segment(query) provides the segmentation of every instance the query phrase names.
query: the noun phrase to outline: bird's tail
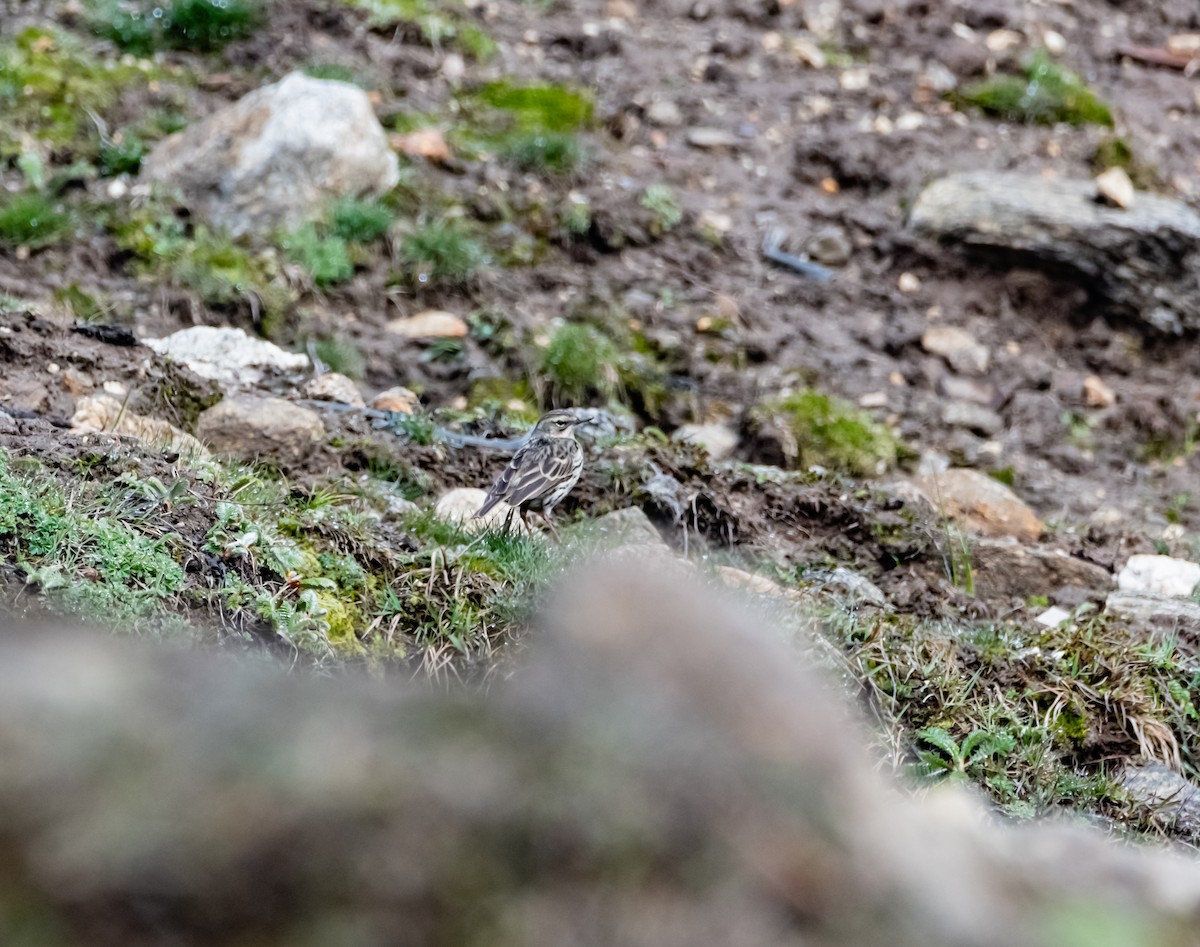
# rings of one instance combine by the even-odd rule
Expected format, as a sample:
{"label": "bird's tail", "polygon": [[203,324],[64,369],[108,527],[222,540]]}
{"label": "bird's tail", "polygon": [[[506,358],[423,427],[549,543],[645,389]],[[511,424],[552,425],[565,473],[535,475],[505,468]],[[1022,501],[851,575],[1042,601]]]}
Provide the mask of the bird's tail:
{"label": "bird's tail", "polygon": [[486,515],[499,501],[499,497],[490,496],[485,499],[483,504],[480,508],[474,515],[474,519],[480,518]]}

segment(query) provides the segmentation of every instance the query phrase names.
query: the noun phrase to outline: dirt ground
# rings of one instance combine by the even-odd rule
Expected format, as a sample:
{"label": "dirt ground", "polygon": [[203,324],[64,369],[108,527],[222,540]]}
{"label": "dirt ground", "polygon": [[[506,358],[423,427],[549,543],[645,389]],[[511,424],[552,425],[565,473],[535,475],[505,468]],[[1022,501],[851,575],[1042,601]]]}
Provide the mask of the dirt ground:
{"label": "dirt ground", "polygon": [[[754,399],[800,382],[870,405],[922,456],[1004,473],[1067,547],[1111,563],[1115,549],[1151,551],[1156,540],[1174,549],[1200,526],[1193,450],[1200,388],[1193,340],[1150,337],[1113,314],[1067,277],[980,260],[916,239],[905,229],[904,210],[932,177],[967,168],[1013,169],[1065,177],[1088,176],[1108,129],[1007,124],[949,104],[939,90],[1011,66],[1050,34],[1061,39],[1061,58],[1114,107],[1118,129],[1162,191],[1188,199],[1200,192],[1200,86],[1180,72],[1129,62],[1113,52],[1122,41],[1160,45],[1168,34],[1200,29],[1200,13],[1188,2],[966,3],[742,0],[604,4],[558,0],[550,5],[488,2],[470,14],[500,46],[494,58],[447,79],[447,53],[402,32],[372,31],[363,12],[319,3],[275,4],[267,28],[207,59],[169,52],[203,77],[185,96],[191,115],[204,115],[270,78],[317,62],[346,64],[376,81],[381,117],[420,112],[453,116],[456,88],[503,76],[583,86],[596,95],[598,127],[588,138],[594,161],[576,180],[547,181],[488,162],[412,167],[418,182],[460,199],[479,220],[495,219],[495,194],[504,195],[515,241],[522,227],[538,238],[534,263],[489,269],[465,291],[415,292],[387,284],[387,266],[366,266],[345,286],[304,295],[281,342],[334,331],[354,341],[367,356],[365,389],[414,385],[432,408],[449,404],[477,378],[513,372],[515,365],[468,337],[464,357],[448,364],[382,330],[387,319],[429,308],[499,311],[516,330],[534,332],[593,305],[615,307],[636,324],[670,369],[672,391],[688,393],[642,418],[669,431],[678,424],[728,416],[738,426]],[[246,304],[207,310],[181,290],[140,280],[110,237],[97,229],[72,242],[26,255],[0,249],[0,290],[62,315],[53,292],[74,285],[112,301],[115,320],[141,335],[159,335],[199,321],[253,324]],[[6,406],[68,417],[80,371],[93,383],[141,373],[144,352],[69,334],[69,344],[32,342],[51,331],[17,324],[0,341],[5,368],[0,394]],[[1000,429],[985,434],[944,421],[948,368],[921,348],[921,334],[930,324],[961,326],[992,352],[987,375],[970,380],[977,397],[1003,420]],[[799,253],[819,234],[845,246],[847,261],[825,285],[770,266],[758,252],[765,231],[785,227],[788,248]],[[684,224],[660,239],[615,247],[605,234],[636,232],[636,194],[658,182],[672,187],[685,211]],[[539,213],[572,190],[587,195],[596,222],[586,241],[539,240]],[[829,52],[830,63],[817,70],[780,41],[804,33]],[[1111,407],[1090,407],[1081,382],[1097,374],[1116,396]],[[2,15],[4,31],[46,14],[34,4],[18,4]],[[688,143],[696,127],[727,131],[729,143],[712,149]],[[703,225],[723,216],[727,234],[719,246],[702,238]],[[729,320],[723,332],[699,332],[697,321],[716,315]],[[989,49],[988,36],[1014,30],[1011,48]],[[753,441],[743,438],[742,459],[755,460]],[[131,99],[113,112],[133,112],[146,103]]]}

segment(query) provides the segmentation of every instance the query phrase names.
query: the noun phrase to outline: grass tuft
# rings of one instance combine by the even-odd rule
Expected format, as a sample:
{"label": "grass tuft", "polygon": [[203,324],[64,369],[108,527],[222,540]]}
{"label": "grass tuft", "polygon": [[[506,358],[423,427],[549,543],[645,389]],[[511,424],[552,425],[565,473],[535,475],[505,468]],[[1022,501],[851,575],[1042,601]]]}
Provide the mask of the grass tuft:
{"label": "grass tuft", "polygon": [[527,172],[569,176],[578,170],[586,163],[586,152],[577,135],[567,132],[539,131],[524,131],[514,133],[503,140],[500,149],[501,158],[518,169]]}
{"label": "grass tuft", "polygon": [[330,215],[332,234],[347,242],[369,243],[378,239],[387,233],[395,219],[393,211],[385,205],[376,202],[357,199],[345,199],[335,204]]}
{"label": "grass tuft", "polygon": [[72,228],[71,215],[65,210],[62,204],[41,193],[27,192],[11,197],[0,204],[0,244],[15,246],[25,246],[35,249],[51,245],[66,236]]}
{"label": "grass tuft", "polygon": [[785,462],[794,467],[818,466],[858,476],[876,475],[895,465],[899,454],[899,443],[893,434],[869,415],[845,401],[810,389],[803,389],[788,395],[760,403],[751,410],[751,428],[778,438]]}
{"label": "grass tuft", "polygon": [[315,225],[309,224],[287,233],[282,240],[282,247],[291,260],[303,266],[312,277],[317,287],[324,288],[349,280],[354,275],[354,267],[346,240],[339,236],[321,234]]}
{"label": "grass tuft", "polygon": [[488,256],[483,244],[471,234],[463,223],[455,220],[436,220],[427,223],[404,238],[400,248],[400,259],[410,269],[413,279],[419,284],[437,284],[460,287],[469,283],[486,263]]}
{"label": "grass tuft", "polygon": [[112,41],[123,50],[141,56],[148,56],[161,49],[188,50],[198,52],[213,52],[236,40],[249,36],[264,20],[264,12],[257,0],[167,0],[163,2],[129,2],[125,0],[100,0],[91,4],[90,21],[94,33]]}

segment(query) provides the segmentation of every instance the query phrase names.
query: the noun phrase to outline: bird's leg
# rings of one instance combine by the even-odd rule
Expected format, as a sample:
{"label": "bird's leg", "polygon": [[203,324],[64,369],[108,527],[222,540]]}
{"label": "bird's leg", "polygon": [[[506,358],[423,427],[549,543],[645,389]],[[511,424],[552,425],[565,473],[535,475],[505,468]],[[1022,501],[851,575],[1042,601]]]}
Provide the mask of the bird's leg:
{"label": "bird's leg", "polygon": [[508,535],[511,529],[514,515],[517,511],[515,507],[510,507],[504,521],[502,531],[504,535]]}
{"label": "bird's leg", "polygon": [[557,530],[549,514],[543,511],[540,515],[549,529],[555,542],[561,545],[561,539]]}

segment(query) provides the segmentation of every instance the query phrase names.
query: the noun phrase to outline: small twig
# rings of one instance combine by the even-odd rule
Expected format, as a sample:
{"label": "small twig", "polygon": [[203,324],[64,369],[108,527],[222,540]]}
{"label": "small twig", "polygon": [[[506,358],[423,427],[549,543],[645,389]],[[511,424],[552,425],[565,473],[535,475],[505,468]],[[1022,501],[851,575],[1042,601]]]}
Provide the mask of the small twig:
{"label": "small twig", "polygon": [[1129,44],[1123,44],[1116,47],[1115,52],[1118,56],[1124,56],[1139,62],[1185,71],[1189,76],[1195,72],[1200,61],[1197,57],[1179,53],[1175,53],[1163,48]]}

